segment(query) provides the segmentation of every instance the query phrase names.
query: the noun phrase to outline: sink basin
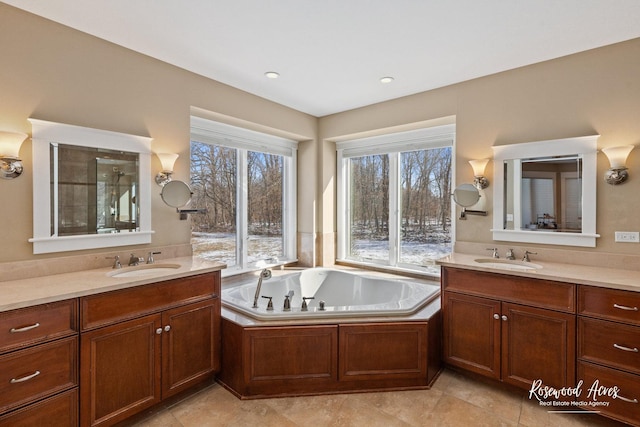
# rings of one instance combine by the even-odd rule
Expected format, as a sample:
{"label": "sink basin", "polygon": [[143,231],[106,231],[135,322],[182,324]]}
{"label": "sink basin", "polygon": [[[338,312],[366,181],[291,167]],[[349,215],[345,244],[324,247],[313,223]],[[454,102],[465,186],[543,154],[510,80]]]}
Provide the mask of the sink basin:
{"label": "sink basin", "polygon": [[180,264],[145,264],[141,265],[132,267],[127,267],[120,270],[110,271],[112,272],[107,273],[108,276],[116,278],[131,277],[137,277],[151,275],[162,274],[180,268]]}
{"label": "sink basin", "polygon": [[480,258],[473,260],[477,263],[481,264],[485,267],[500,269],[505,270],[528,271],[533,271],[544,268],[543,266],[535,263],[521,261],[511,260],[507,260],[491,258]]}

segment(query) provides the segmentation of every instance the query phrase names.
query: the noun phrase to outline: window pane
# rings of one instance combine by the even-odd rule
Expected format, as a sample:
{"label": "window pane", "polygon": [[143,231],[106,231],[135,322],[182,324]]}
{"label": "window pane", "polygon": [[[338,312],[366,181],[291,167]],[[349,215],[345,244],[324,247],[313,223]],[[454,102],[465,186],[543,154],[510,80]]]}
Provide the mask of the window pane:
{"label": "window pane", "polygon": [[236,176],[237,154],[235,149],[199,143],[194,141],[191,145],[191,187],[193,192],[192,205],[200,209],[206,208],[207,213],[190,215],[192,227],[192,243],[194,256],[225,263],[230,267],[237,264],[236,193]]}
{"label": "window pane", "polygon": [[400,158],[401,189],[400,216],[400,244],[399,263],[410,264],[424,266],[439,258],[451,253],[450,183],[451,169],[451,147],[446,148],[423,150],[401,153]]}
{"label": "window pane", "polygon": [[349,257],[365,260],[380,260],[389,262],[389,155],[372,155],[370,156],[356,157],[349,159],[351,172],[350,183],[351,205],[349,223],[350,236]]}
{"label": "window pane", "polygon": [[258,261],[273,258],[282,258],[284,251],[282,228],[283,176],[283,160],[282,156],[250,151],[247,154],[248,216],[248,263],[253,264]]}

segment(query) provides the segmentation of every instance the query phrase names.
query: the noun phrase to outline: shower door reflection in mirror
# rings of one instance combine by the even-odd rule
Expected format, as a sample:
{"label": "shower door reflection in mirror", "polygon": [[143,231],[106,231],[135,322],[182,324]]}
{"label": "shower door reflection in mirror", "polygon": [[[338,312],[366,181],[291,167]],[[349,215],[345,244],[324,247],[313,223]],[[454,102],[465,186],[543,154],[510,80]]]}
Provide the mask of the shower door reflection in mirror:
{"label": "shower door reflection in mirror", "polygon": [[139,210],[137,202],[139,198],[138,171],[138,153],[134,153],[97,148],[51,143],[50,147],[51,175],[51,236],[66,236],[92,234],[117,233],[121,231],[135,231],[138,225]]}

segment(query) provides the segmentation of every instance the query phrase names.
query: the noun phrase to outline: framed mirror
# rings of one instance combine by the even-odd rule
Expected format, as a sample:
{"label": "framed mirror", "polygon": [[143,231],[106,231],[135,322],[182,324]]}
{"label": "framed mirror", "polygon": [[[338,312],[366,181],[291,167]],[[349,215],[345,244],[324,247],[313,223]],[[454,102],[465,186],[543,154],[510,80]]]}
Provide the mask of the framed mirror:
{"label": "framed mirror", "polygon": [[534,142],[494,147],[494,218],[492,231],[494,240],[578,246],[595,247],[596,232],[595,225],[597,135],[593,136]]}
{"label": "framed mirror", "polygon": [[150,138],[32,119],[28,119],[32,123],[33,139],[34,227],[34,237],[29,240],[34,246],[34,254],[151,243],[151,212],[150,179],[143,179],[150,176]]}

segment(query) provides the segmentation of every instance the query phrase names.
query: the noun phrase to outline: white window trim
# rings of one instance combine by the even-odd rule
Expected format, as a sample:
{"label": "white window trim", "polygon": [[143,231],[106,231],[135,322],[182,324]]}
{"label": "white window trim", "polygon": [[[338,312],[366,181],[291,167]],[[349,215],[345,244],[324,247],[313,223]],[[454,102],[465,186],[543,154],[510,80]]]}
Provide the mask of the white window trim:
{"label": "white window trim", "polygon": [[[452,148],[452,188],[454,183],[455,171],[455,124],[451,124],[391,134],[345,141],[336,143],[337,157],[337,171],[336,175],[337,185],[337,261],[358,262],[348,257],[348,250],[350,237],[348,223],[351,213],[349,181],[350,171],[349,158],[380,154],[389,154],[393,157],[397,158],[401,152],[450,147]],[[389,264],[398,268],[404,269],[411,268],[418,269],[418,266],[410,266],[397,262],[399,228],[400,224],[400,194],[396,190],[399,184],[399,172],[396,162],[390,161],[390,167],[389,188],[395,190],[390,194],[389,231],[389,249],[390,253]],[[456,231],[452,220],[452,245]],[[452,218],[454,217],[452,205]]]}
{"label": "white window trim", "polygon": [[[282,208],[283,254],[283,258],[277,260],[277,265],[297,261],[297,185],[296,180],[298,143],[295,141],[193,116],[191,116],[191,141],[230,148],[238,149],[239,157],[237,166],[240,170],[237,176],[236,207],[238,212],[247,212],[248,191],[246,179],[247,171],[247,151],[254,151],[283,156],[283,204]],[[245,215],[239,215],[236,219],[237,239],[236,254],[237,264],[223,271],[225,276],[256,270],[256,266],[248,264],[247,257],[248,224]]]}

